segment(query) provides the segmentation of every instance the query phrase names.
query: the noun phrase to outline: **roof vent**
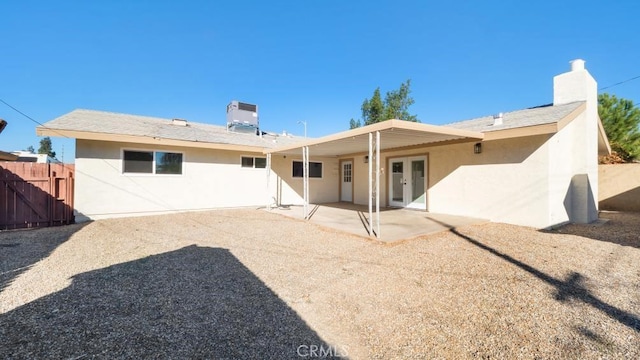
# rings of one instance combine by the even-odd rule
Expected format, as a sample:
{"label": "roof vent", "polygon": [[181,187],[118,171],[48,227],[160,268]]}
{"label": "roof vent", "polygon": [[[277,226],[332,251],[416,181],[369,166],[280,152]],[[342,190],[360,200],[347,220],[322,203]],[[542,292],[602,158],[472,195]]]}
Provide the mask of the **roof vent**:
{"label": "roof vent", "polygon": [[174,118],[173,120],[172,118],[172,124],[178,126],[185,126],[185,128],[188,124],[187,125],[187,120],[183,119]]}
{"label": "roof vent", "polygon": [[496,115],[493,116],[493,120],[494,120],[493,126],[498,126],[503,124],[503,113],[501,112]]}

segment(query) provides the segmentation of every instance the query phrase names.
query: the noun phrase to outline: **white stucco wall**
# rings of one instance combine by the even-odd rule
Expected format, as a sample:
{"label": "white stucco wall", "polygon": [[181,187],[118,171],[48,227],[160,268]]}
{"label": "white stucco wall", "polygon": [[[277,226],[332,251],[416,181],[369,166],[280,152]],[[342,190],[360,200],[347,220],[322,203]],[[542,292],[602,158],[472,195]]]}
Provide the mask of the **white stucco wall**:
{"label": "white stucco wall", "polygon": [[551,155],[549,162],[550,171],[553,181],[550,190],[550,224],[554,225],[566,222],[588,223],[598,219],[598,136],[597,83],[584,67],[584,61],[576,60],[572,62],[572,70],[554,77],[554,104],[558,105],[576,101],[586,101],[586,110],[555,135],[550,145]]}
{"label": "white stucco wall", "polygon": [[[78,213],[77,220],[146,215],[173,212],[249,206],[265,206],[268,198],[279,198],[283,204],[302,204],[302,180],[291,176],[292,160],[274,156],[271,177],[269,196],[266,187],[266,170],[240,167],[241,156],[266,157],[260,153],[256,153],[162,146],[152,146],[128,143],[76,140],[76,158],[75,207]],[[183,152],[183,175],[122,174],[122,149]],[[326,202],[337,201],[337,159],[323,159],[323,179],[311,179],[312,185],[310,195],[311,202]]]}

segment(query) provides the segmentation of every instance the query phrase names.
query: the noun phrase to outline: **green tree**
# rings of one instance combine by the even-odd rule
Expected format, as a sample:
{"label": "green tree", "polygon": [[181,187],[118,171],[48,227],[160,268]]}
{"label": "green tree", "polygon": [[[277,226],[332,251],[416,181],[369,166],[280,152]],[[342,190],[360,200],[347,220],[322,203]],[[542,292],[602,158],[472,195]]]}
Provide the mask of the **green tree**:
{"label": "green tree", "polygon": [[604,93],[598,96],[598,111],[611,146],[612,150],[617,152],[624,161],[629,162],[640,158],[640,110],[634,105],[632,101]]}
{"label": "green tree", "polygon": [[35,151],[34,147],[30,145],[30,146],[25,150],[31,153],[35,153]]}
{"label": "green tree", "polygon": [[387,92],[385,99],[385,119],[397,119],[415,122],[418,122],[417,116],[409,113],[409,107],[415,102],[410,95],[410,78],[406,82],[401,84],[399,89]]}
{"label": "green tree", "polygon": [[52,143],[50,138],[48,137],[44,137],[44,138],[40,140],[40,146],[38,150],[38,154],[46,154],[54,159],[56,154],[52,149]]}
{"label": "green tree", "polygon": [[364,100],[361,107],[362,115],[362,120],[350,119],[350,130],[359,127],[363,124],[369,125],[391,119],[397,119],[418,122],[417,116],[409,113],[409,107],[415,102],[410,95],[410,79],[400,85],[399,89],[387,92],[383,102],[379,87],[375,89],[371,98]]}
{"label": "green tree", "polygon": [[382,100],[379,87],[374,90],[373,95],[371,99],[365,99],[361,107],[362,113],[362,117],[364,125],[368,125],[380,122],[386,120],[384,117],[386,113],[386,107]]}

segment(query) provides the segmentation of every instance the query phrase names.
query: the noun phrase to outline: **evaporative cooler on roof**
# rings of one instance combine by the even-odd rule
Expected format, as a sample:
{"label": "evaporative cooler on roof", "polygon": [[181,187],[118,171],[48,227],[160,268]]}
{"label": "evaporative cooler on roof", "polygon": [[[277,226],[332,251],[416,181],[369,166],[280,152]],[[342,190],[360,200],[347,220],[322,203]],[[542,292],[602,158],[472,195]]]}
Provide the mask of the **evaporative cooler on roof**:
{"label": "evaporative cooler on roof", "polygon": [[259,127],[258,109],[257,105],[240,102],[233,100],[227,107],[227,127],[236,131],[251,132],[256,132]]}

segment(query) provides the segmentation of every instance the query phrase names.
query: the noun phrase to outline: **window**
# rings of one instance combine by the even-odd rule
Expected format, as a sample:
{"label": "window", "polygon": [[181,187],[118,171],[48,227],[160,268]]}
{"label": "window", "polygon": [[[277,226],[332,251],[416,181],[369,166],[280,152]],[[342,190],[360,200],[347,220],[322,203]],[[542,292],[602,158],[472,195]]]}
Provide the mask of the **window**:
{"label": "window", "polygon": [[[309,162],[309,178],[322,178],[322,163],[318,162]],[[303,177],[303,161],[293,161],[292,166],[292,177]]]}
{"label": "window", "polygon": [[344,163],[343,166],[343,182],[346,183],[350,183],[352,180],[352,163]]}
{"label": "window", "polygon": [[179,153],[159,152],[155,152],[156,160],[156,167],[155,165],[156,174],[182,174],[182,161],[183,154]]}
{"label": "window", "polygon": [[133,151],[124,151],[124,164],[123,171],[126,173],[147,173],[151,174],[153,171],[153,152]]}
{"label": "window", "polygon": [[252,157],[242,157],[241,160],[241,166],[244,167],[253,168],[254,164],[254,158]]}
{"label": "window", "polygon": [[256,157],[250,157],[242,156],[241,159],[241,167],[248,168],[266,168],[266,158]]}
{"label": "window", "polygon": [[179,153],[163,152],[159,151],[155,152],[151,151],[141,151],[123,150],[123,172],[126,173],[151,174],[182,174],[183,154]]}
{"label": "window", "polygon": [[266,158],[255,158],[255,168],[266,168]]}

